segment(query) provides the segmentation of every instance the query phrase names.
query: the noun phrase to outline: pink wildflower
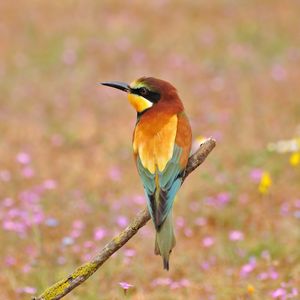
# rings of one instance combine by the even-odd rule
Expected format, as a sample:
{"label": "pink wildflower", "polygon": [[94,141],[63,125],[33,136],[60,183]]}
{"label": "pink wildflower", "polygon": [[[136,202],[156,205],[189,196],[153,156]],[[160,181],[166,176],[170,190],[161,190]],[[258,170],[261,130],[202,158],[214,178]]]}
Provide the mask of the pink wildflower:
{"label": "pink wildflower", "polygon": [[117,223],[121,228],[125,228],[128,224],[128,220],[127,217],[123,216],[119,216],[117,219]]}
{"label": "pink wildflower", "polygon": [[121,174],[122,176],[120,169],[116,167],[112,167],[109,171],[108,174],[111,180],[114,181],[120,181],[122,177]]}
{"label": "pink wildflower", "polygon": [[48,179],[43,182],[43,187],[48,190],[52,190],[56,188],[57,186],[57,184],[55,180],[51,179]]}
{"label": "pink wildflower", "polygon": [[211,247],[214,243],[214,238],[210,236],[206,236],[208,237],[203,238],[202,243],[203,246],[209,248],[207,247]]}
{"label": "pink wildflower", "polygon": [[250,178],[251,178],[253,182],[258,183],[260,182],[262,175],[263,171],[260,169],[256,169],[258,168],[254,169],[250,172]]}
{"label": "pink wildflower", "polygon": [[22,171],[22,176],[25,178],[30,178],[34,176],[34,171],[30,166],[26,166],[22,169],[21,173]]}
{"label": "pink wildflower", "polygon": [[282,288],[279,288],[277,289],[271,293],[272,298],[276,299],[281,297],[285,297],[286,295],[286,290]]}
{"label": "pink wildflower", "polygon": [[20,152],[19,154],[18,152],[16,159],[20,164],[24,164],[24,165],[29,163],[31,162],[31,158],[29,154],[25,152]]}
{"label": "pink wildflower", "polygon": [[127,290],[133,287],[133,285],[126,282],[119,282],[119,284],[124,291],[125,295],[127,291]]}
{"label": "pink wildflower", "polygon": [[25,286],[27,287],[22,288],[22,292],[28,294],[35,294],[36,292],[36,288],[35,287]]}
{"label": "pink wildflower", "polygon": [[106,236],[107,232],[104,228],[98,227],[99,228],[95,228],[94,233],[94,240],[98,241],[103,239]]}
{"label": "pink wildflower", "polygon": [[240,241],[244,239],[244,235],[241,231],[235,230],[231,230],[233,231],[230,231],[229,235],[229,239],[232,241]]}

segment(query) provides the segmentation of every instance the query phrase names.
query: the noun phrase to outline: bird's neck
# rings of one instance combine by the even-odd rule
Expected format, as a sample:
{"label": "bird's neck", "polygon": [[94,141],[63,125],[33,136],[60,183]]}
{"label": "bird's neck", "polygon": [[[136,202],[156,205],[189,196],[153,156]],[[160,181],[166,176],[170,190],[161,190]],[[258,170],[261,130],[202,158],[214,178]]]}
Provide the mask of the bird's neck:
{"label": "bird's neck", "polygon": [[180,113],[184,111],[184,108],[182,103],[178,96],[176,98],[168,99],[163,99],[158,103],[151,107],[141,112],[137,112],[137,123],[143,118],[150,120],[150,119],[155,120],[156,120],[162,116],[172,116]]}

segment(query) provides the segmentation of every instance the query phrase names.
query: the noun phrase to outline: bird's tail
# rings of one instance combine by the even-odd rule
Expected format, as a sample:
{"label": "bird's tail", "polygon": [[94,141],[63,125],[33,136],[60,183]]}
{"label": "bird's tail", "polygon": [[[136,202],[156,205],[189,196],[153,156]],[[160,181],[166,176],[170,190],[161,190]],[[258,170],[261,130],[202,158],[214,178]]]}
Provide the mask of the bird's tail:
{"label": "bird's tail", "polygon": [[172,250],[175,247],[176,241],[173,229],[172,216],[172,209],[169,214],[167,216],[165,220],[156,232],[155,246],[155,250],[154,251],[156,255],[161,255],[163,259],[163,265],[164,269],[169,270],[169,257]]}

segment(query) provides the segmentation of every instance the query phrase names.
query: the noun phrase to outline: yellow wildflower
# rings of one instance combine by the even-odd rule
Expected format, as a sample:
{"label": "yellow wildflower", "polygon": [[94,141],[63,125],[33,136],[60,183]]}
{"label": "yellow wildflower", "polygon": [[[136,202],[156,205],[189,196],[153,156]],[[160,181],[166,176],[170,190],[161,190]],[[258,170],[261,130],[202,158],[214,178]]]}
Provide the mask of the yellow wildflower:
{"label": "yellow wildflower", "polygon": [[247,286],[247,292],[250,296],[254,294],[253,293],[255,292],[255,289],[253,285],[249,284]]}
{"label": "yellow wildflower", "polygon": [[206,140],[206,137],[202,136],[197,136],[196,139],[195,139],[198,144],[200,144]]}
{"label": "yellow wildflower", "polygon": [[270,174],[271,173],[264,171],[266,172],[263,172],[258,189],[261,194],[267,194],[272,184],[272,180]]}
{"label": "yellow wildflower", "polygon": [[290,157],[289,161],[292,166],[297,166],[300,162],[300,152],[297,152],[293,153]]}

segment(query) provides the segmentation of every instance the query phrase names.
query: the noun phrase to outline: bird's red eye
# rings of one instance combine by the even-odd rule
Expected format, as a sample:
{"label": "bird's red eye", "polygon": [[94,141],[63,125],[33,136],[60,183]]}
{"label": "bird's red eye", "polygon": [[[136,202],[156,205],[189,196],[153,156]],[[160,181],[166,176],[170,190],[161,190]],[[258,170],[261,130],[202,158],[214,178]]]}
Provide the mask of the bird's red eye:
{"label": "bird's red eye", "polygon": [[140,87],[140,93],[142,96],[146,96],[148,94],[148,90],[146,88],[142,87],[141,89]]}

